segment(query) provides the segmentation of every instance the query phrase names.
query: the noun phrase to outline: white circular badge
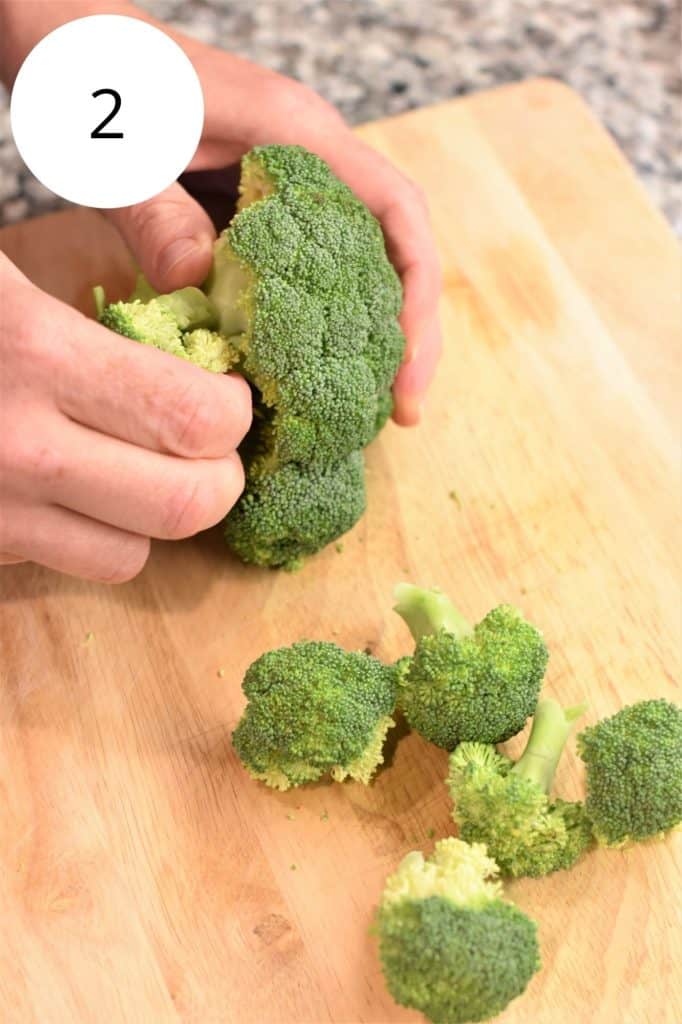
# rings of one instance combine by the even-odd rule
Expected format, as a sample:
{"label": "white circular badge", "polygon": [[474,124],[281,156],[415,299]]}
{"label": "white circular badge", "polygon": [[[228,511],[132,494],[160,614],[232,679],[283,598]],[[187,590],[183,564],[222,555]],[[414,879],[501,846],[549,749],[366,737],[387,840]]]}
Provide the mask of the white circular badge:
{"label": "white circular badge", "polygon": [[51,191],[72,202],[98,208],[123,207],[148,199],[165,189],[185,170],[197,148],[203,128],[204,106],[200,81],[190,61],[177,44],[159,30],[137,19],[114,15],[95,15],[71,21],[46,36],[28,55],[18,73],[11,97],[11,128],[19,152],[29,169]]}

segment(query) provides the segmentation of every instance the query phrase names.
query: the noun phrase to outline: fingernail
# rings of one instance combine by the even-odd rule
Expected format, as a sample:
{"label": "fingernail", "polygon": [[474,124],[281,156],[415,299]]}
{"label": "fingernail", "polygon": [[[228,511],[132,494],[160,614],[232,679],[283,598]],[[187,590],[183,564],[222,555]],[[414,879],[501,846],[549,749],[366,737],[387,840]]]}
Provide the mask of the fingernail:
{"label": "fingernail", "polygon": [[158,260],[159,274],[163,276],[167,275],[177,264],[195,254],[205,247],[205,240],[190,237],[174,239],[174,240],[161,251]]}

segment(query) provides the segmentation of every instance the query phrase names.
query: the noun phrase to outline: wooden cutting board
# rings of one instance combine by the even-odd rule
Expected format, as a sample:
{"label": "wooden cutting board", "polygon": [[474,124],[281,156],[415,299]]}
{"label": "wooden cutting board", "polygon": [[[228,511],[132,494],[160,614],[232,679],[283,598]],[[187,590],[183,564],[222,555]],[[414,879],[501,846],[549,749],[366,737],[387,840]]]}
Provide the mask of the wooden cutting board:
{"label": "wooden cutting board", "polygon": [[[633,700],[658,695],[679,700],[681,642],[679,476],[680,259],[677,244],[606,134],[574,95],[556,82],[536,81],[366,126],[359,131],[427,190],[446,274],[442,312],[447,347],[422,427],[408,432],[390,425],[369,453],[369,511],[338,553],[332,546],[295,575],[242,567],[225,552],[217,531],[180,544],[158,544],[142,577],[117,589],[84,583],[29,566],[1,570],[3,678],[0,694],[0,1018],[9,1023],[396,1024],[420,1019],[393,1004],[384,989],[369,925],[385,876],[407,851],[453,831],[445,787],[446,755],[413,736],[404,737],[374,785],[320,785],[281,795],[249,780],[231,750],[230,735],[244,704],[239,685],[244,669],[262,650],[304,637],[331,638],[391,660],[411,649],[406,631],[391,609],[391,586],[402,578],[447,589],[473,619],[501,601],[517,603],[544,631],[552,653],[546,688],[569,705],[587,698],[590,722]],[[569,873],[512,884],[509,894],[539,921],[544,969],[500,1020],[508,1024],[670,1024],[681,1021],[679,840],[620,852],[594,852]],[[93,281],[120,288],[130,271],[123,247],[97,213],[72,211],[6,229],[0,241],[26,273],[48,290],[87,309]],[[581,792],[582,772],[572,747],[558,774],[558,792],[571,799]]]}

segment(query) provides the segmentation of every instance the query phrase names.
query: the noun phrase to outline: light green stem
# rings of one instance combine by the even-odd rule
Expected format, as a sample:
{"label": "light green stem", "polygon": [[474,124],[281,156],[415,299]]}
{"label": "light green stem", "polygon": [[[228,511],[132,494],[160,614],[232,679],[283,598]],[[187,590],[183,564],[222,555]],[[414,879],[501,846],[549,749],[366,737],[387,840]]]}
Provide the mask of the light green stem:
{"label": "light green stem", "polygon": [[100,285],[93,286],[93,297],[96,317],[99,319],[106,305],[106,298],[104,288]]}
{"label": "light green stem", "polygon": [[444,628],[459,639],[473,632],[473,627],[456,609],[445,594],[436,588],[427,589],[406,583],[399,583],[394,590],[394,598],[396,602],[394,609],[406,623],[415,641],[419,641],[422,636],[433,634]]}
{"label": "light green stem", "polygon": [[559,760],[574,723],[588,708],[584,704],[564,710],[556,700],[548,698],[539,701],[536,710],[529,739],[523,754],[513,767],[513,772],[537,784],[549,795]]}

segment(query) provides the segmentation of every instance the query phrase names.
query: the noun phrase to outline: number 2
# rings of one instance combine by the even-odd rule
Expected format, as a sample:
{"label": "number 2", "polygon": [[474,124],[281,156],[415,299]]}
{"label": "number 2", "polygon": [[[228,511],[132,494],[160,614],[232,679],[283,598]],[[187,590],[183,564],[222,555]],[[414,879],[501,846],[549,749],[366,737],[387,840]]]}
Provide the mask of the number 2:
{"label": "number 2", "polygon": [[114,138],[121,139],[124,137],[123,132],[103,132],[102,129],[114,118],[121,108],[121,96],[116,90],[109,88],[101,88],[91,94],[94,99],[102,95],[107,95],[111,96],[114,102],[113,108],[109,113],[90,134],[90,137],[94,139],[109,139]]}

